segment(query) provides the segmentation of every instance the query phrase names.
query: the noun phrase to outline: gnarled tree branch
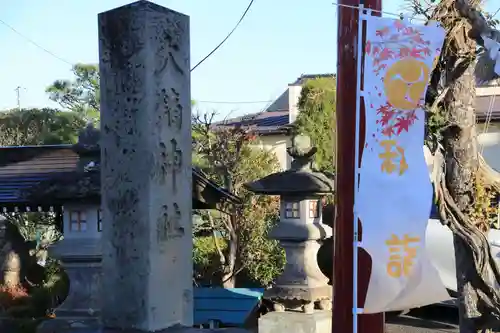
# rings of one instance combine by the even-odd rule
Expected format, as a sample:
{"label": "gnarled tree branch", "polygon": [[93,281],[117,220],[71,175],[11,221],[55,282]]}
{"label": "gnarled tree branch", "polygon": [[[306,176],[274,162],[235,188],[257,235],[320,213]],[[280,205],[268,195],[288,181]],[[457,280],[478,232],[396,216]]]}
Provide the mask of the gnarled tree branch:
{"label": "gnarled tree branch", "polygon": [[440,22],[446,30],[447,34],[442,53],[434,70],[430,90],[435,93],[426,95],[426,103],[431,112],[444,112],[447,123],[443,128],[442,139],[435,146],[441,147],[435,152],[435,170],[433,174],[439,212],[442,222],[450,228],[454,234],[458,291],[460,295],[461,332],[475,332],[479,329],[498,327],[500,323],[500,294],[495,285],[500,281],[500,271],[491,253],[487,237],[479,228],[471,209],[476,203],[475,193],[477,176],[481,174],[489,185],[498,190],[500,186],[500,176],[489,167],[477,150],[474,105],[476,79],[473,75],[476,62],[477,41],[482,44],[481,35],[497,38],[497,33],[490,28],[487,21],[481,13],[475,9],[479,4],[479,0],[442,0],[433,10],[431,19]]}

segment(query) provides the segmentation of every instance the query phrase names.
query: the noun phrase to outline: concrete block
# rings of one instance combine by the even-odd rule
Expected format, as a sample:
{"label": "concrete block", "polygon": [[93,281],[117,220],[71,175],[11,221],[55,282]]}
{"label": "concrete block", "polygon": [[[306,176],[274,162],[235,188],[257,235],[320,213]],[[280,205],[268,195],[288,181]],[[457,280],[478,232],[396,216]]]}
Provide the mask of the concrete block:
{"label": "concrete block", "polygon": [[259,333],[276,333],[280,332],[299,333],[331,333],[332,317],[332,311],[317,311],[311,314],[308,314],[296,312],[271,312],[263,316],[259,319],[258,330]]}

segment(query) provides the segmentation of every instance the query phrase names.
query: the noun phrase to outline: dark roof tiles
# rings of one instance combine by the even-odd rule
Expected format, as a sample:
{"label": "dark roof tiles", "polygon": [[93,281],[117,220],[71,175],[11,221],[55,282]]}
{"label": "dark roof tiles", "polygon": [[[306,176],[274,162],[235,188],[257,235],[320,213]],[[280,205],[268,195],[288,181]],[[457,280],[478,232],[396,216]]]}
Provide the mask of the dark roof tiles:
{"label": "dark roof tiles", "polygon": [[238,126],[244,126],[255,127],[258,132],[262,134],[267,133],[278,132],[285,126],[289,125],[289,115],[288,111],[276,111],[274,112],[265,112],[239,117],[234,118],[223,121],[218,122],[214,124],[215,127]]}
{"label": "dark roof tiles", "polygon": [[[65,200],[72,198],[76,199],[81,197],[90,196],[97,197],[100,189],[100,173],[83,173],[78,171],[79,155],[73,150],[71,145],[54,146],[6,147],[0,147],[0,205],[11,204],[27,204],[29,200],[26,194],[31,192],[30,190],[38,190],[38,201],[42,201],[54,199]],[[239,202],[239,198],[219,187],[213,182],[200,170],[193,168],[193,183],[203,183],[213,190],[219,192],[221,196],[232,202]]]}

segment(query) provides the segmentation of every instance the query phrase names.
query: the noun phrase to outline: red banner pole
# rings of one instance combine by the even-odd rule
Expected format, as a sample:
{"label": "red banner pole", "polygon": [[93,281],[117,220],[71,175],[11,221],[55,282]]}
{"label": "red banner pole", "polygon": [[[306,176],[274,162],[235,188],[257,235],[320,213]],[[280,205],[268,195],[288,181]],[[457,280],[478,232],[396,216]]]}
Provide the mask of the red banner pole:
{"label": "red banner pole", "polygon": [[[358,28],[359,10],[351,7],[356,7],[360,6],[360,0],[340,0],[338,7],[337,72],[337,89],[336,112],[337,123],[336,172],[336,185],[335,202],[336,206],[334,256],[334,293],[332,333],[348,333],[353,332],[353,229],[354,186],[356,129],[356,93],[357,53]],[[369,280],[371,268],[371,258],[364,250],[360,249],[358,259],[358,307],[363,307]],[[358,316],[358,333],[384,333],[384,313]],[[361,104],[360,138],[360,155],[361,157],[364,140],[364,106]],[[382,9],[382,0],[364,0],[364,6],[378,11]],[[362,225],[359,229],[360,239],[362,236]]]}

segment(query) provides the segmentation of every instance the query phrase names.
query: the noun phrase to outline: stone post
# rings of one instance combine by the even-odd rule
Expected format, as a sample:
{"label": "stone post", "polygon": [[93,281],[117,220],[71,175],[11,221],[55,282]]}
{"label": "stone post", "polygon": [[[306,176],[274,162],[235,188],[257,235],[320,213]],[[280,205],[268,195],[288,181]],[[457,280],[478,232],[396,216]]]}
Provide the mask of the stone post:
{"label": "stone post", "polygon": [[103,236],[102,319],[104,327],[128,330],[133,329],[149,332],[162,330],[177,325],[193,326],[192,274],[191,194],[192,186],[191,155],[191,122],[189,17],[147,1],[139,1],[134,3],[99,14],[99,40],[101,103],[101,174],[103,221]]}

